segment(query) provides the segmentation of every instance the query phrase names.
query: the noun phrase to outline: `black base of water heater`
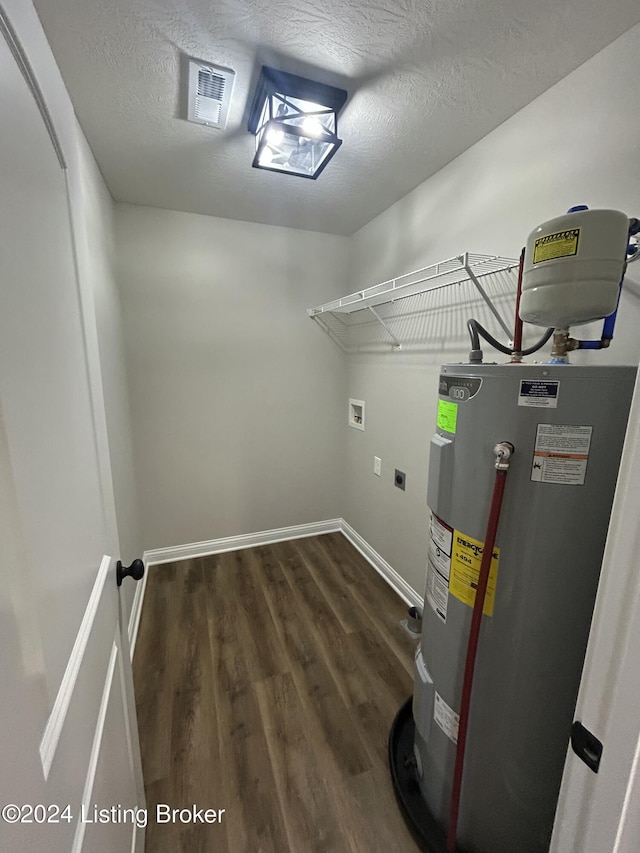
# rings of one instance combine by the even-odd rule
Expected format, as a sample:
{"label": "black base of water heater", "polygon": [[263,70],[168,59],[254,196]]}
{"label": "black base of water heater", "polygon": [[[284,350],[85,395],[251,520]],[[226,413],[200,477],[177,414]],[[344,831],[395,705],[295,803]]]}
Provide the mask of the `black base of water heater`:
{"label": "black base of water heater", "polygon": [[[429,810],[421,794],[417,777],[413,750],[414,742],[414,722],[412,714],[412,697],[402,705],[395,718],[390,731],[388,747],[389,763],[395,795],[406,823],[421,850],[427,853],[446,853],[446,833]],[[465,853],[459,847],[457,853]]]}

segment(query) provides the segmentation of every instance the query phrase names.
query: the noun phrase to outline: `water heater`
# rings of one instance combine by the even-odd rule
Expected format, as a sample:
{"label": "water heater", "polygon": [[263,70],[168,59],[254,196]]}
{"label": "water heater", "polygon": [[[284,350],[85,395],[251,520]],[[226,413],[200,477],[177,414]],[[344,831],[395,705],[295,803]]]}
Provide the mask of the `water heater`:
{"label": "water heater", "polygon": [[447,830],[466,647],[483,547],[494,472],[492,451],[496,442],[509,441],[514,448],[486,592],[472,696],[457,833],[459,848],[467,853],[545,853],[548,849],[589,630],[636,371],[633,367],[612,366],[457,364],[441,368],[436,432],[431,440],[428,485],[428,560],[422,636],[416,657],[413,704],[415,772],[423,801],[437,825]]}

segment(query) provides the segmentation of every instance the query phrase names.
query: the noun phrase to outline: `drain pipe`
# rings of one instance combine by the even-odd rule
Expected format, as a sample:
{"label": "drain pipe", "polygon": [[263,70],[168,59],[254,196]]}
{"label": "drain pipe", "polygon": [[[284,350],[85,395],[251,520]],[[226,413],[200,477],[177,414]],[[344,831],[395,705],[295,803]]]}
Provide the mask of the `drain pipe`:
{"label": "drain pipe", "polygon": [[457,832],[467,733],[470,711],[472,689],[483,610],[491,564],[500,517],[507,474],[514,448],[510,442],[500,442],[494,448],[496,473],[486,533],[468,640],[460,709],[458,734],[446,848],[447,853],[456,853]]}

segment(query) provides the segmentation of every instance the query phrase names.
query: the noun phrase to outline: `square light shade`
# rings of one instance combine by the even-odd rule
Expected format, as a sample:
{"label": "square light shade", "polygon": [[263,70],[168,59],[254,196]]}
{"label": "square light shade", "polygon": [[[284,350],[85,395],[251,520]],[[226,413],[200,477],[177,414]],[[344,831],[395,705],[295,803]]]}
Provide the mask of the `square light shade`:
{"label": "square light shade", "polygon": [[256,135],[256,151],[252,166],[259,168],[314,179],[318,177],[342,143],[337,134],[337,115],[347,99],[347,91],[263,66],[249,117],[249,131]]}

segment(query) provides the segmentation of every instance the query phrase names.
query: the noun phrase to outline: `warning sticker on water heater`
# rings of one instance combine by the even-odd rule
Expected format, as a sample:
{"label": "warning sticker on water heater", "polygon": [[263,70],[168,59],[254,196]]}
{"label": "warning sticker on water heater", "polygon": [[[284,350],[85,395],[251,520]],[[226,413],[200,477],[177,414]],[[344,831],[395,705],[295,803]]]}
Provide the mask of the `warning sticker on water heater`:
{"label": "warning sticker on water heater", "polygon": [[538,424],[531,473],[531,481],[538,482],[572,485],[584,485],[593,428],[591,426],[561,425],[555,424]]}
{"label": "warning sticker on water heater", "polygon": [[426,594],[427,601],[441,621],[446,622],[452,546],[453,529],[432,513],[431,517],[427,567]]}
{"label": "warning sticker on water heater", "polygon": [[434,701],[434,720],[450,740],[457,745],[459,726],[459,715],[445,702],[436,690]]}

